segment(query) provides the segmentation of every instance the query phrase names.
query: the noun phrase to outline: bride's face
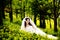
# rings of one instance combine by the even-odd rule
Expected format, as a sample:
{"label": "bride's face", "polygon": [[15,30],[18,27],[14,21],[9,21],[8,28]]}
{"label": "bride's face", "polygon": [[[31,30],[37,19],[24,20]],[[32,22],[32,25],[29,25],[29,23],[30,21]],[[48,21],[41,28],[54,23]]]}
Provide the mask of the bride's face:
{"label": "bride's face", "polygon": [[31,25],[32,26],[31,22],[30,24],[30,19],[28,18],[24,19],[26,20],[25,23],[25,27],[27,25]]}
{"label": "bride's face", "polygon": [[28,19],[27,18],[26,23],[29,23],[31,21]]}

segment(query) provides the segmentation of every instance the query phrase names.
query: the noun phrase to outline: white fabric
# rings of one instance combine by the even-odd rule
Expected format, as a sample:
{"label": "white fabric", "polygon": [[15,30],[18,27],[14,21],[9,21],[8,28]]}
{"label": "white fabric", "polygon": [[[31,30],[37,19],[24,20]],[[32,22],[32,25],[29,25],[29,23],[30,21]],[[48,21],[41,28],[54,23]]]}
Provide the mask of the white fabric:
{"label": "white fabric", "polygon": [[33,26],[28,26],[30,27],[26,27],[25,29],[27,32],[31,32],[35,33],[35,30],[31,27]]}
{"label": "white fabric", "polygon": [[29,18],[30,19],[30,23],[34,26],[29,26],[25,28],[24,24],[25,18],[28,18],[26,17],[25,17],[22,22],[21,29],[21,30],[25,30],[25,31],[38,34],[43,37],[46,37],[50,39],[55,39],[53,40],[58,39],[57,37],[47,34],[38,28],[36,26],[33,21]]}
{"label": "white fabric", "polygon": [[36,28],[36,29],[31,26],[28,27],[27,28],[26,26],[25,31],[33,33],[40,34],[42,36],[46,36],[46,33],[45,33],[41,30],[38,28]]}

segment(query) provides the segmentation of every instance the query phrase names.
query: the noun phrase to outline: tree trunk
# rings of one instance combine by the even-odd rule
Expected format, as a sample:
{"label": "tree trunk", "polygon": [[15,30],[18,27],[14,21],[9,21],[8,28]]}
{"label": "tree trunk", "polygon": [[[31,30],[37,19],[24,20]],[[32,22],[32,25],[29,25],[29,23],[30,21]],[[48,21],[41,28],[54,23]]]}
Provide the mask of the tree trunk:
{"label": "tree trunk", "polygon": [[57,16],[56,11],[55,0],[53,1],[54,9],[54,31],[57,32]]}
{"label": "tree trunk", "polygon": [[45,17],[43,20],[43,28],[46,28],[45,21]]}
{"label": "tree trunk", "polygon": [[58,18],[54,17],[54,31],[57,32],[57,19]]}
{"label": "tree trunk", "polygon": [[10,20],[11,23],[13,21],[13,17],[12,12],[11,10],[9,14]]}
{"label": "tree trunk", "polygon": [[9,11],[10,22],[14,21],[13,20],[12,8],[12,0],[10,0],[10,13]]}
{"label": "tree trunk", "polygon": [[3,19],[5,19],[5,16],[4,9],[2,15]]}
{"label": "tree trunk", "polygon": [[0,26],[4,25],[3,24],[2,14],[3,12],[3,1],[1,0],[0,3]]}
{"label": "tree trunk", "polygon": [[40,16],[40,27],[42,28],[43,23],[42,16],[41,14]]}
{"label": "tree trunk", "polygon": [[2,2],[2,5],[3,9],[2,7],[3,14],[2,12],[2,16],[5,20],[5,15],[4,11],[5,5],[5,1]]}
{"label": "tree trunk", "polygon": [[45,24],[45,20],[44,15],[41,15],[40,13],[40,26],[41,28],[45,28],[46,27]]}
{"label": "tree trunk", "polygon": [[2,15],[3,11],[0,6],[0,26],[3,25]]}
{"label": "tree trunk", "polygon": [[36,25],[36,14],[34,14],[34,22]]}
{"label": "tree trunk", "polygon": [[49,18],[50,24],[50,29],[51,27],[51,20]]}

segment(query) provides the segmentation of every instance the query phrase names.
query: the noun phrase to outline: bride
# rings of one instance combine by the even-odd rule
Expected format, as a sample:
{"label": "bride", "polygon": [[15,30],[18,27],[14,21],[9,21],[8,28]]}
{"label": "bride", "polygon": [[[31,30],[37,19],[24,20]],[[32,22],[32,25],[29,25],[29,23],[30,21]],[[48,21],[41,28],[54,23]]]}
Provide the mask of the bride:
{"label": "bride", "polygon": [[25,17],[22,22],[21,29],[21,30],[25,30],[25,31],[33,33],[38,34],[43,37],[47,37],[48,39],[52,39],[57,40],[58,38],[54,36],[47,34],[38,28],[36,26],[32,20],[30,18],[26,17]]}

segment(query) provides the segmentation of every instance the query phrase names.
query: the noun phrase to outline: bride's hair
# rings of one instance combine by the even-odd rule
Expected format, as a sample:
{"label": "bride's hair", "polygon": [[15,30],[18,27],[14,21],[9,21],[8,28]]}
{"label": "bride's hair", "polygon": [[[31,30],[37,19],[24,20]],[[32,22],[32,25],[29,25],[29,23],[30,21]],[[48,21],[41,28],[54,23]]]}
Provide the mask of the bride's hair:
{"label": "bride's hair", "polygon": [[[26,28],[26,23],[27,19],[29,19],[30,22],[30,20],[31,19],[27,18],[24,19],[26,20],[24,24]],[[29,22],[28,24],[32,26],[33,25]]]}
{"label": "bride's hair", "polygon": [[26,23],[27,19],[29,19],[29,23],[28,24],[35,28],[37,28],[33,21],[28,17],[25,17],[22,22],[21,29],[24,30],[27,25]]}

